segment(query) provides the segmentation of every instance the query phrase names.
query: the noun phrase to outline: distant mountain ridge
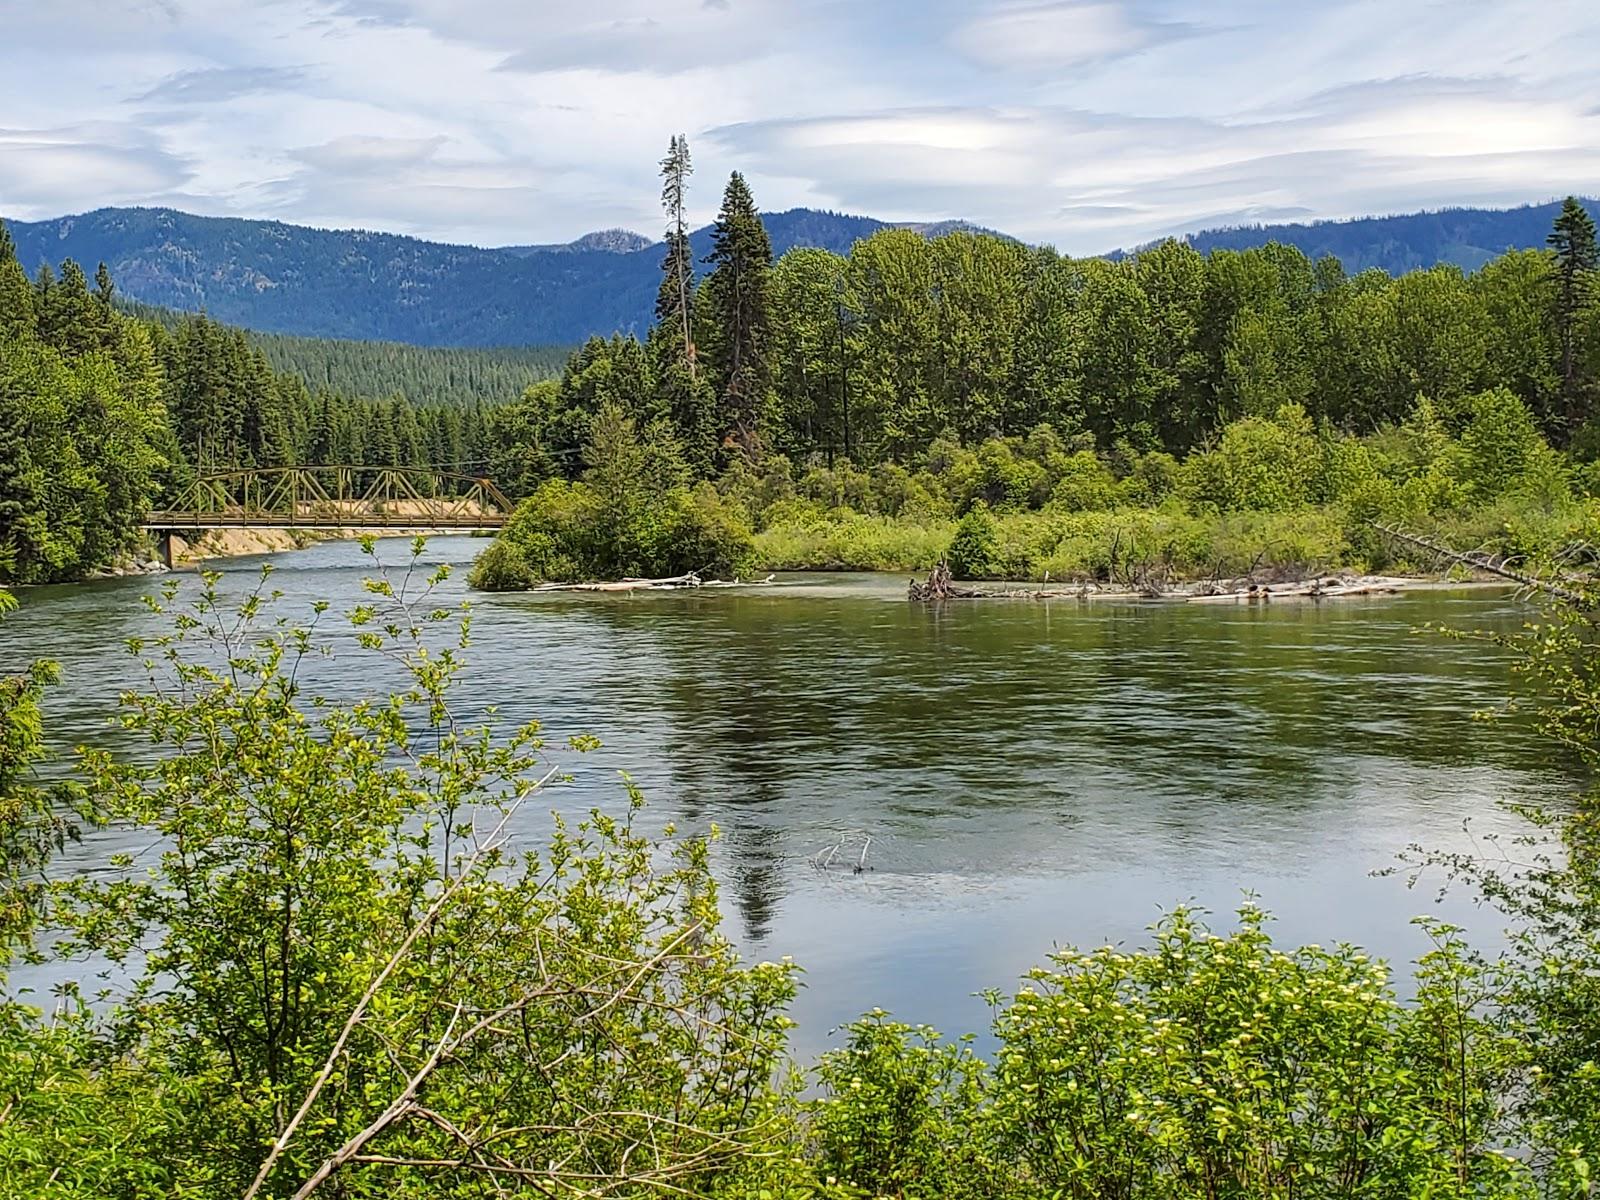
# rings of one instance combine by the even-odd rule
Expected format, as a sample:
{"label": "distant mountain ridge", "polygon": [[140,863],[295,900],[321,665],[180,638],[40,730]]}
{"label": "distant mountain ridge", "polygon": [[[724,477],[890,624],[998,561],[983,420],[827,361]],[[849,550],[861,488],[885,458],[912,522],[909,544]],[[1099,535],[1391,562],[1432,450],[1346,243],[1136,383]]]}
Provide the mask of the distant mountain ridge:
{"label": "distant mountain ridge", "polygon": [[[88,268],[105,261],[123,295],[142,304],[206,313],[223,322],[265,332],[329,338],[383,340],[430,346],[572,345],[595,333],[643,332],[650,323],[660,276],[660,243],[628,230],[606,230],[564,244],[481,248],[362,230],[323,230],[275,221],[202,217],[164,208],[107,208],[42,222],[7,222],[22,262],[31,271],[72,257]],[[888,224],[871,218],[806,209],[763,215],[776,253],[798,246],[816,246],[840,253]],[[690,235],[697,262],[711,251],[709,226]]]}
{"label": "distant mountain ridge", "polygon": [[[104,260],[123,295],[140,303],[209,314],[216,319],[265,333],[462,347],[572,345],[593,334],[645,331],[650,322],[660,276],[661,243],[631,230],[604,229],[563,244],[475,247],[362,230],[325,230],[273,221],[195,216],[166,208],[109,208],[42,222],[7,222],[28,269],[73,257],[89,270]],[[1471,270],[1508,249],[1543,245],[1559,205],[1552,203],[1505,210],[1459,209],[1385,217],[1201,231],[1182,238],[1203,252],[1282,241],[1315,258],[1334,253],[1352,272],[1374,266],[1394,273],[1447,261]],[[856,241],[888,227],[909,228],[931,238],[956,230],[994,232],[966,222],[893,223],[862,216],[799,208],[763,215],[776,253],[807,245],[845,254]],[[695,231],[690,239],[697,262],[710,251],[710,227]],[[1600,219],[1600,200],[1585,202]]]}
{"label": "distant mountain ridge", "polygon": [[[1509,250],[1542,247],[1562,204],[1558,201],[1507,209],[1451,208],[1418,213],[1303,223],[1246,226],[1202,231],[1180,238],[1204,253],[1219,249],[1240,250],[1272,241],[1295,246],[1313,260],[1330,254],[1339,258],[1350,274],[1374,267],[1395,274],[1448,262],[1470,272]],[[1581,203],[1600,221],[1600,199],[1584,198]]]}

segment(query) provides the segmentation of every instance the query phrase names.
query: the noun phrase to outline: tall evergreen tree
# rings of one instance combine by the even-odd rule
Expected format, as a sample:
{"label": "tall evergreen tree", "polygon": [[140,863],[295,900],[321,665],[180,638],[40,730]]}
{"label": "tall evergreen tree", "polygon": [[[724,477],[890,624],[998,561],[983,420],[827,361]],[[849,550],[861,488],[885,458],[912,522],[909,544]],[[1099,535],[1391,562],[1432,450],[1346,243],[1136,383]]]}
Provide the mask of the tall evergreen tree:
{"label": "tall evergreen tree", "polygon": [[16,255],[15,245],[4,223],[0,221],[0,339],[18,339],[35,336],[37,328],[34,289]]}
{"label": "tall evergreen tree", "polygon": [[1597,246],[1595,222],[1575,197],[1568,196],[1546,242],[1556,252],[1553,267],[1556,284],[1555,320],[1560,350],[1561,390],[1570,422],[1576,423],[1582,386],[1577,348],[1580,320],[1588,301],[1593,274],[1600,265],[1600,250]]}
{"label": "tall evergreen tree", "polygon": [[668,153],[660,165],[663,180],[662,201],[669,223],[666,237],[667,253],[663,263],[663,276],[656,304],[656,316],[659,323],[681,340],[673,347],[692,379],[697,373],[692,332],[693,263],[685,220],[685,202],[687,181],[692,169],[687,138],[677,134],[671,140]]}
{"label": "tall evergreen tree", "polygon": [[721,402],[721,421],[724,437],[749,457],[758,450],[760,425],[770,378],[766,356],[769,328],[768,284],[772,259],[771,244],[746,181],[739,172],[732,173],[713,232],[713,249],[706,261],[714,266],[706,285],[711,330],[715,339],[715,367]]}
{"label": "tall evergreen tree", "polygon": [[668,219],[663,275],[656,303],[656,324],[648,338],[661,400],[697,476],[711,473],[711,451],[716,439],[716,397],[700,370],[694,335],[694,267],[685,215],[686,187],[692,168],[687,138],[680,134],[671,139],[667,156],[661,161],[662,203]]}

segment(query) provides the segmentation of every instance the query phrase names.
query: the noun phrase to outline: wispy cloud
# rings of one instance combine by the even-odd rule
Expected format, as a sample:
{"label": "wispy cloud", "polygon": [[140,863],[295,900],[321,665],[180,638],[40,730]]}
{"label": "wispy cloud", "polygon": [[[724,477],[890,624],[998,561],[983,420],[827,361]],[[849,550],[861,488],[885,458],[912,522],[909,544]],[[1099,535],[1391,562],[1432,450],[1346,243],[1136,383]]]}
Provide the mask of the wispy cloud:
{"label": "wispy cloud", "polygon": [[154,87],[136,96],[137,100],[147,102],[187,104],[220,103],[249,94],[278,91],[290,91],[305,81],[307,73],[304,69],[292,67],[258,67],[242,66],[204,68],[180,71],[171,74]]}
{"label": "wispy cloud", "polygon": [[710,218],[728,170],[745,170],[765,207],[821,204],[898,220],[961,217],[1084,253],[1218,221],[1336,216],[1455,203],[1514,203],[1568,190],[1600,192],[1600,17],[1591,0],[1336,0],[1300,5],[1260,0],[542,0],[55,0],[7,7],[0,66],[0,212],[34,218],[111,203],[164,202],[323,224],[364,225],[477,243],[564,241],[599,225],[658,226],[656,165],[669,134],[688,131],[697,162],[692,217]]}
{"label": "wispy cloud", "polygon": [[985,66],[1034,70],[1060,69],[1132,54],[1166,42],[1191,37],[1201,32],[1195,25],[1142,17],[1124,0],[1058,0],[1046,3],[1007,3],[982,13],[954,33],[953,45]]}

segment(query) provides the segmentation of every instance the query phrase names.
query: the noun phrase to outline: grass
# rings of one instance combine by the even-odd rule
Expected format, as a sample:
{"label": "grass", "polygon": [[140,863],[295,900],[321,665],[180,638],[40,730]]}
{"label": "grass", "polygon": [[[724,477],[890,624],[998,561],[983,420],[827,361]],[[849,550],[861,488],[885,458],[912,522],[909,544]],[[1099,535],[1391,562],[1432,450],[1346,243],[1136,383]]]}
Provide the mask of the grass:
{"label": "grass", "polygon": [[[1195,513],[1175,503],[1164,507],[1072,512],[1058,509],[997,514],[992,576],[1016,579],[1076,581],[1118,579],[1140,571],[1163,571],[1170,580],[1238,577],[1254,569],[1284,578],[1341,570],[1431,574],[1441,568],[1425,556],[1398,550],[1362,520],[1336,505],[1272,512]],[[756,556],[763,569],[926,572],[942,558],[954,533],[954,521],[896,519],[836,509],[827,514],[776,523],[755,536]],[[1590,499],[1547,507],[1509,498],[1485,508],[1400,523],[1455,547],[1539,558],[1579,542],[1593,541],[1600,526],[1600,505]]]}

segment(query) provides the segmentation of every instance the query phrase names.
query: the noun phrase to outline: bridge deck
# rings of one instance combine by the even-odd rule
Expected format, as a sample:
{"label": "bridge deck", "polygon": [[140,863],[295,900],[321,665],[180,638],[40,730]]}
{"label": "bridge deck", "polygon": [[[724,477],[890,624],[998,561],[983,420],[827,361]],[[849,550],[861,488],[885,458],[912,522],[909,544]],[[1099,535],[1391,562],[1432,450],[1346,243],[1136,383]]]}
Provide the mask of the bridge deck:
{"label": "bridge deck", "polygon": [[507,517],[496,513],[439,515],[385,513],[309,514],[240,513],[181,511],[150,512],[141,523],[141,529],[153,532],[165,531],[239,529],[335,529],[359,531],[417,530],[490,531],[503,528]]}

